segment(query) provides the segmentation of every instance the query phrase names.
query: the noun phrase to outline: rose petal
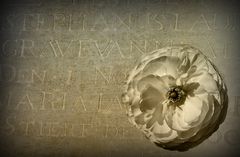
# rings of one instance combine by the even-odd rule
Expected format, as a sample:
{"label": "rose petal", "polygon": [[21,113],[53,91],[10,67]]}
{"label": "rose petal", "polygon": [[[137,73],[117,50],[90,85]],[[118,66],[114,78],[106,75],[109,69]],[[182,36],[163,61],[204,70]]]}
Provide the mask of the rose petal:
{"label": "rose petal", "polygon": [[181,73],[186,73],[190,66],[190,61],[188,57],[186,55],[181,62],[181,63],[177,69],[178,72]]}
{"label": "rose petal", "polygon": [[168,110],[168,113],[165,118],[166,118],[166,121],[169,127],[177,131],[185,131],[191,127],[181,118],[183,113],[181,112],[183,112],[180,108],[176,107],[173,109],[171,109],[170,113]]}
{"label": "rose petal", "polygon": [[149,86],[146,90],[145,89],[141,95],[141,101],[139,105],[141,111],[144,112],[146,110],[150,110],[154,108],[160,103],[164,100],[165,96],[159,91],[155,88],[151,86]]}
{"label": "rose petal", "polygon": [[194,83],[186,84],[183,86],[183,90],[186,91],[189,96],[195,96],[195,95],[194,91],[198,89],[200,86],[201,85],[197,82],[192,82]]}
{"label": "rose petal", "polygon": [[158,104],[158,105],[152,115],[152,117],[148,122],[146,127],[148,128],[152,127],[152,126],[155,122],[159,122],[157,123],[163,124],[164,117],[163,112],[163,105],[162,104]]}
{"label": "rose petal", "polygon": [[[175,130],[178,131],[185,131],[199,124],[204,118],[208,109],[208,107],[205,107],[203,102],[199,97],[195,96],[196,97],[187,97],[184,103],[181,107],[181,109],[177,107],[175,107],[174,111],[166,117],[166,120],[170,127]],[[204,106],[205,108],[202,107]]]}
{"label": "rose petal", "polygon": [[191,78],[191,74],[192,75],[196,72],[197,68],[196,66],[191,66],[187,71],[187,72],[182,74],[177,78],[176,83],[178,86],[182,86],[186,84],[186,82],[189,78],[190,76]]}
{"label": "rose petal", "polygon": [[147,76],[138,81],[137,86],[137,87],[139,91],[140,92],[144,92],[142,91],[147,89],[145,88],[149,88],[147,87],[151,86],[157,89],[159,92],[166,93],[168,89],[168,84],[160,77],[152,75],[148,75],[150,76]]}
{"label": "rose petal", "polygon": [[165,120],[164,120],[161,126],[157,121],[156,121],[151,128],[151,130],[153,133],[160,134],[166,134],[170,132],[171,130],[170,126],[169,128],[168,126]]}
{"label": "rose petal", "polygon": [[204,70],[204,71],[197,72],[200,74],[198,75],[192,76],[189,80],[188,78],[187,84],[188,84],[196,82],[200,84],[200,86],[194,93],[198,94],[199,92],[199,94],[205,92],[205,91],[209,93],[215,93],[219,90],[218,89],[216,82],[213,78],[211,74],[210,74]]}
{"label": "rose petal", "polygon": [[160,141],[164,143],[167,142],[172,141],[178,137],[178,135],[177,131],[173,130],[172,129],[170,133],[172,133],[168,136],[159,138],[162,139]]}
{"label": "rose petal", "polygon": [[199,115],[200,116],[202,111],[203,103],[201,99],[199,97],[195,96],[196,97],[187,97],[183,107],[183,115],[181,115],[185,118],[183,118],[185,122],[191,125],[191,123],[195,122],[199,119]]}
{"label": "rose petal", "polygon": [[208,115],[207,114],[202,124],[203,126],[201,127],[204,127],[208,125],[210,124],[208,123],[215,123],[219,117],[220,112],[221,108],[220,104],[219,103],[216,98],[212,95],[208,97],[209,103],[210,104],[211,104],[212,109],[210,109],[211,113],[210,111]]}
{"label": "rose petal", "polygon": [[154,74],[159,76],[170,75],[174,77],[175,78],[177,78],[178,74],[177,72],[177,68],[181,62],[179,58],[171,56],[165,57],[167,56],[164,56],[153,60],[149,62],[143,70],[143,72],[145,76],[150,74]]}
{"label": "rose petal", "polygon": [[211,111],[211,106],[212,106],[209,102],[209,98],[208,100],[209,94],[205,93],[204,94],[196,95],[196,97],[199,97],[202,102],[201,114],[198,119],[198,120],[191,124],[193,128],[194,127],[202,125],[202,123],[206,117],[209,111]]}
{"label": "rose petal", "polygon": [[151,119],[151,114],[149,113],[141,113],[141,114],[135,117],[135,121],[138,125],[142,125],[146,124],[147,121]]}
{"label": "rose petal", "polygon": [[168,90],[169,88],[176,85],[176,81],[174,77],[173,79],[173,77],[169,75],[164,75],[166,76],[162,76],[161,79],[164,84],[167,85]]}
{"label": "rose petal", "polygon": [[[173,140],[178,136],[177,132],[168,127],[168,126],[165,120],[164,121],[162,125],[161,125],[157,122],[154,123],[151,129],[151,132],[152,130],[154,136],[152,137],[153,141],[158,141],[160,140],[162,142],[168,142]],[[156,139],[153,139],[154,138]]]}
{"label": "rose petal", "polygon": [[164,119],[167,109],[168,102],[167,100],[163,102],[158,104],[156,108],[155,109],[155,110],[152,115],[152,118],[148,121],[147,126],[147,128],[149,128],[156,122],[158,122],[161,126],[163,123]]}

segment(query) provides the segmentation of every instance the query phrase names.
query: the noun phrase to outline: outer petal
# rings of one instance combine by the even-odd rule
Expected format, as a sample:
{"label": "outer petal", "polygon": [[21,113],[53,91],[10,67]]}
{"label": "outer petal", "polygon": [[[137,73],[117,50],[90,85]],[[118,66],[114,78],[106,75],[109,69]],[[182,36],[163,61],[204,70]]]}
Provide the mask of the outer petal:
{"label": "outer petal", "polygon": [[159,141],[157,142],[161,141],[163,143],[167,142],[172,141],[178,136],[177,132],[171,129],[167,124],[165,120],[164,120],[162,125],[161,125],[157,122],[155,122],[151,129],[151,133],[152,131],[154,136],[151,138],[155,141]]}
{"label": "outer petal", "polygon": [[151,61],[148,64],[143,70],[143,75],[150,74],[154,74],[159,76],[170,75],[174,77],[175,78],[179,77],[178,76],[177,68],[181,62],[181,60],[179,58],[171,56],[165,57],[167,56],[163,56],[163,57],[158,58]]}
{"label": "outer petal", "polygon": [[144,113],[142,113],[135,117],[135,122],[139,125],[145,125],[147,121],[149,121],[152,117],[150,113],[146,112]]}

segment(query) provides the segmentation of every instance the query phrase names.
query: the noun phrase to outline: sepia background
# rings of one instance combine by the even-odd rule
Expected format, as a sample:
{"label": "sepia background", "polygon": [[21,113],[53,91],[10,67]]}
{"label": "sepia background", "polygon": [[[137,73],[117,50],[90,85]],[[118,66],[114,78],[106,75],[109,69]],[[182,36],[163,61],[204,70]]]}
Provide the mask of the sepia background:
{"label": "sepia background", "polygon": [[[28,157],[32,156],[85,157],[91,156],[112,157],[118,156],[161,157],[200,156],[237,156],[240,148],[240,106],[239,81],[240,77],[238,74],[240,62],[239,45],[240,18],[237,1],[197,0],[54,0],[50,1],[44,0],[11,0],[1,4],[0,17],[0,143],[0,156]],[[223,76],[228,88],[229,104],[227,116],[224,122],[216,132],[208,139],[198,146],[185,152],[168,151],[156,146],[148,141],[140,132],[129,123],[126,114],[125,108],[121,102],[121,96],[124,81],[129,70],[133,68],[139,58],[144,54],[163,47],[181,43],[191,45],[199,49],[213,61]]]}

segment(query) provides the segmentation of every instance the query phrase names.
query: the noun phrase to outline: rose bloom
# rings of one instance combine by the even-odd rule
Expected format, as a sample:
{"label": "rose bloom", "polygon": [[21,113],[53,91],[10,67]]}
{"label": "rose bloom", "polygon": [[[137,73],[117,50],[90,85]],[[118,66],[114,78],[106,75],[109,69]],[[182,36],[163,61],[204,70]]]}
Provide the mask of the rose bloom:
{"label": "rose bloom", "polygon": [[225,118],[227,109],[228,100],[226,87],[221,77],[217,71],[215,66],[199,50],[188,45],[179,45],[175,46],[167,47],[155,51],[143,57],[138,65],[132,70],[128,76],[126,84],[126,90],[123,95],[122,100],[127,106],[127,114],[131,123],[143,132],[149,140],[161,147],[166,149],[184,151],[197,145],[210,136],[214,132],[216,131]]}

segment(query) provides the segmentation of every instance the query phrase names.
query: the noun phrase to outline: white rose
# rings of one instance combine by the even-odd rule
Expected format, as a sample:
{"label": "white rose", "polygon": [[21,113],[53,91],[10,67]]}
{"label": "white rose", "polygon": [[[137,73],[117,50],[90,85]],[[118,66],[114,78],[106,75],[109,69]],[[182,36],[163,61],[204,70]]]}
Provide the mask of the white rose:
{"label": "white rose", "polygon": [[161,147],[166,149],[184,151],[197,145],[210,136],[214,132],[216,131],[225,118],[227,109],[228,100],[226,87],[221,77],[217,71],[215,66],[197,49],[186,45],[178,45],[157,50],[143,57],[141,61],[129,74],[126,84],[126,90],[123,95],[123,101],[127,106],[127,114],[131,123],[141,130],[149,140]]}

